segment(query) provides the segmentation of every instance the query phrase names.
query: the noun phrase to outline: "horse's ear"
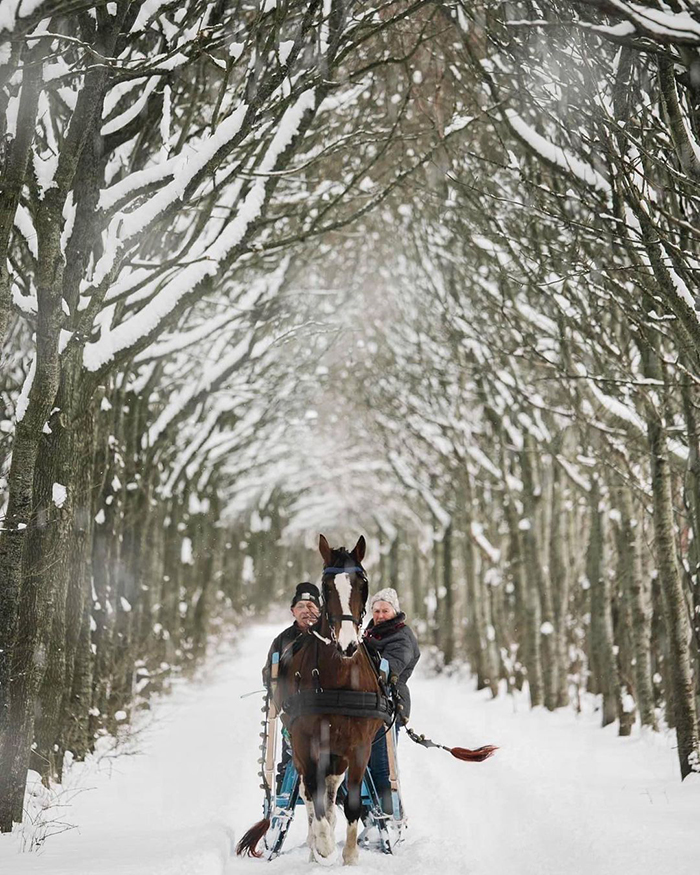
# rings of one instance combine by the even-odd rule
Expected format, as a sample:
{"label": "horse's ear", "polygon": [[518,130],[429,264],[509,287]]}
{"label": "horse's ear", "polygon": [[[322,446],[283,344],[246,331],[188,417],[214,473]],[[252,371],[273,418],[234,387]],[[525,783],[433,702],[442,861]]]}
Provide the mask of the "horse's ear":
{"label": "horse's ear", "polygon": [[351,555],[353,555],[360,564],[365,556],[366,548],[366,543],[364,537],[360,536],[355,546],[352,551]]}
{"label": "horse's ear", "polygon": [[331,556],[332,552],[327,540],[323,534],[320,534],[319,541],[319,550],[322,556],[324,562],[324,566],[326,567],[331,565]]}

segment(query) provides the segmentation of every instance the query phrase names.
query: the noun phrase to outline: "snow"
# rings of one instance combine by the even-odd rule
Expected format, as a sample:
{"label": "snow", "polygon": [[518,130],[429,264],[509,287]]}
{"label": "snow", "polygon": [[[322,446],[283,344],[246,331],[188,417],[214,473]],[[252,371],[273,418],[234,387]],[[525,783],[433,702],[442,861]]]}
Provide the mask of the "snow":
{"label": "snow", "polygon": [[145,77],[137,77],[124,81],[117,81],[106,93],[103,104],[102,119],[107,118],[114,110],[121,99],[127,94],[136,88],[143,88]]}
{"label": "snow", "polygon": [[557,455],[555,458],[565,471],[571,480],[585,492],[590,492],[591,486],[590,481],[581,474],[578,469],[561,455]]}
{"label": "snow", "polygon": [[531,127],[512,109],[505,109],[505,115],[509,124],[515,133],[523,140],[538,154],[546,160],[555,165],[574,174],[577,178],[594,188],[606,193],[610,193],[610,187],[607,181],[592,167],[586,164],[574,155],[547,140],[539,134]]}
{"label": "snow", "polygon": [[34,147],[32,153],[34,170],[36,175],[39,192],[39,198],[43,200],[44,192],[55,185],[54,178],[58,165],[58,155],[52,151],[43,156],[39,155]]}
{"label": "snow", "polygon": [[192,541],[189,537],[184,537],[181,544],[181,564],[194,565],[194,561]]}
{"label": "snow", "polygon": [[[271,171],[298,131],[305,113],[315,107],[315,89],[307,89],[285,112],[257,170],[261,175],[250,188],[233,219],[218,238],[206,251],[205,257],[181,270],[135,315],[108,331],[103,330],[99,341],[85,345],[83,362],[88,371],[97,371],[118,353],[133,346],[157,327],[172,311],[185,294],[192,291],[204,278],[218,274],[220,264],[242,240],[250,225],[260,214],[265,200],[267,180],[265,175]],[[121,216],[115,216],[105,240],[105,251],[94,271],[93,285],[98,285],[112,268],[119,252],[127,240],[132,239],[173,202],[183,196],[188,183],[218,150],[235,135],[243,122],[248,107],[243,103],[232,115],[218,126],[214,134],[198,148],[197,153],[169,185],[128,215],[128,221],[122,223]]]}
{"label": "snow", "polygon": [[446,530],[451,523],[452,517],[440,503],[436,496],[432,493],[428,486],[421,483],[412,475],[409,467],[406,463],[397,453],[390,451],[388,455],[389,460],[394,470],[399,478],[407,487],[416,491],[421,497],[443,529]]}
{"label": "snow", "polygon": [[54,482],[52,488],[52,501],[57,508],[62,508],[64,505],[67,498],[67,488],[63,485],[57,482]]}
{"label": "snow", "polygon": [[13,284],[12,289],[12,300],[14,305],[23,312],[31,315],[37,313],[38,305],[38,300],[36,295],[25,295],[16,284]]}
{"label": "snow", "polygon": [[36,357],[34,356],[31,363],[30,368],[25,379],[19,396],[16,405],[16,422],[19,422],[23,419],[29,404],[29,396],[36,371]]}
{"label": "snow", "polygon": [[[248,109],[248,105],[242,102],[233,113],[219,124],[213,134],[194,146],[187,147],[176,158],[164,163],[167,165],[167,175],[172,175],[173,179],[170,183],[129,214],[128,228],[120,242],[122,243],[141,234],[155,218],[167,209],[172,203],[182,198],[189,183],[209,162],[221,148],[238,134]],[[129,179],[140,187],[163,178],[163,165],[157,165],[153,168],[136,173],[124,180],[119,191],[124,192],[129,190]],[[103,255],[95,270],[94,285],[98,284],[111,268],[117,253],[117,242],[115,239],[109,251]],[[110,201],[100,197],[101,208]]]}
{"label": "snow", "polygon": [[[494,757],[482,764],[459,763],[443,751],[422,749],[402,736],[399,743],[402,788],[409,819],[406,842],[392,858],[361,850],[357,874],[419,875],[437,870],[449,875],[614,875],[627,871],[642,875],[696,875],[700,843],[696,814],[700,803],[700,780],[680,782],[673,734],[643,734],[636,725],[630,738],[618,738],[614,725],[601,730],[594,697],[584,697],[581,715],[568,708],[553,712],[529,708],[526,693],[492,699],[468,678],[427,677],[420,667],[412,682],[412,728],[443,744],[475,747],[486,742],[500,745]],[[139,717],[138,756],[105,757],[71,765],[63,787],[67,808],[47,809],[43,814],[79,827],[48,839],[39,854],[17,854],[21,833],[0,837],[0,870],[16,875],[229,875],[264,872],[303,875],[317,870],[307,863],[304,810],[298,807],[283,856],[270,863],[230,856],[230,848],[262,814],[257,760],[261,714],[259,696],[239,697],[260,687],[260,669],[272,637],[286,624],[287,613],[274,625],[249,627],[236,636],[235,651],[221,653],[199,684],[178,683],[172,696],[156,702],[149,725],[143,712]],[[344,817],[339,811],[336,839],[344,839]]]}
{"label": "snow", "polygon": [[[279,43],[278,54],[279,60],[281,65],[285,66],[291,52],[295,45],[294,40],[286,40]],[[232,46],[229,47],[229,52],[231,52]]]}
{"label": "snow", "polygon": [[150,346],[147,350],[135,357],[137,363],[146,362],[173,354],[218,333],[225,326],[239,314],[232,315],[227,311],[220,315],[211,317],[192,330],[180,332],[173,335],[167,335],[160,341]]}
{"label": "snow", "polygon": [[153,18],[162,6],[166,5],[169,0],[146,0],[141,5],[136,19],[132,27],[132,32],[136,32],[145,29],[147,22]]}
{"label": "snow", "polygon": [[191,459],[208,439],[222,412],[218,405],[214,410],[210,412],[205,421],[198,427],[198,433],[191,442],[179,456],[172,468],[172,471],[168,480],[159,492],[165,497],[170,497],[173,493],[174,486],[179,480],[183,470]]}
{"label": "snow", "polygon": [[73,191],[70,191],[67,196],[62,211],[62,216],[64,220],[64,225],[61,232],[60,246],[63,253],[65,253],[67,244],[72,234],[77,208],[74,199]]}
{"label": "snow", "polygon": [[14,222],[15,226],[19,231],[25,240],[32,255],[36,258],[38,257],[37,240],[37,234],[32,220],[30,215],[24,206],[20,202],[17,206],[15,213]]}
{"label": "snow", "polygon": [[106,122],[102,127],[101,132],[102,136],[107,136],[119,130],[137,117],[143,110],[146,106],[150,95],[158,83],[158,77],[151,77],[140,91],[138,96],[132,105],[117,117]]}
{"label": "snow", "polygon": [[472,519],[470,526],[472,538],[492,563],[497,563],[500,561],[501,551],[489,542],[483,531],[483,525]]}
{"label": "snow", "polygon": [[688,39],[697,43],[700,39],[700,24],[692,18],[689,12],[669,12],[653,9],[648,6],[635,3],[623,2],[619,0],[611,0],[611,4],[629,17],[631,21],[642,29],[661,36],[682,39]]}
{"label": "snow", "polygon": [[12,96],[8,101],[6,111],[6,127],[7,135],[10,136],[15,137],[20,103],[20,94]]}
{"label": "snow", "polygon": [[250,330],[222,360],[215,365],[211,365],[200,381],[189,383],[178,393],[173,393],[172,399],[142,439],[144,447],[153,446],[169,425],[186,406],[193,399],[207,389],[225,374],[230,371],[249,356],[254,337],[254,333]]}
{"label": "snow", "polygon": [[164,147],[169,151],[171,144],[171,123],[172,119],[171,96],[171,89],[170,85],[165,85],[163,93],[163,104],[160,125],[160,132]]}

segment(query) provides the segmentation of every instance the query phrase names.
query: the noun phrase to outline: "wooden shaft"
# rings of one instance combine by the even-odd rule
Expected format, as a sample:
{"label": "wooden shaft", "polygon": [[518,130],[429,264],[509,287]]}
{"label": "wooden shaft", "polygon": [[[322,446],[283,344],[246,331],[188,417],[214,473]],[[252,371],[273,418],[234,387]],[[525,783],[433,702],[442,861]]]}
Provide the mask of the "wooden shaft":
{"label": "wooden shaft", "polygon": [[279,653],[274,653],[272,659],[270,681],[271,681],[270,688],[269,705],[267,717],[266,751],[265,756],[265,777],[267,785],[274,791],[275,783],[275,777],[274,772],[276,756],[277,742],[277,707],[275,703],[274,696],[279,670]]}
{"label": "wooden shaft", "polygon": [[390,784],[392,791],[398,791],[399,787],[398,778],[398,772],[396,766],[396,749],[393,726],[391,727],[386,735],[388,759],[389,763]]}

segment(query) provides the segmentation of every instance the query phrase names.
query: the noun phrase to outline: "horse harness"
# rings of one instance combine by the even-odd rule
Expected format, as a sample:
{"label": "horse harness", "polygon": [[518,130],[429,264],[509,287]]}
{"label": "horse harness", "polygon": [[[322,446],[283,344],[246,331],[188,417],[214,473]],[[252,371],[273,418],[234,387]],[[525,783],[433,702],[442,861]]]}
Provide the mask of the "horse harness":
{"label": "horse harness", "polygon": [[388,698],[381,693],[346,690],[309,690],[298,692],[284,702],[282,708],[288,719],[289,727],[298,716],[329,714],[356,717],[368,719],[377,718],[390,725],[393,720],[393,709]]}
{"label": "horse harness", "polygon": [[314,684],[314,690],[300,690],[301,676],[299,672],[295,672],[297,691],[282,702],[281,709],[287,719],[288,728],[300,716],[325,714],[380,719],[390,725],[394,718],[394,709],[392,701],[387,694],[381,677],[375,664],[364,645],[360,643],[379,682],[381,692],[360,691],[343,689],[326,690],[321,686],[318,666],[318,654],[320,639],[305,635],[297,638],[287,652],[291,655],[309,644],[313,639],[316,650],[316,665],[311,672]]}

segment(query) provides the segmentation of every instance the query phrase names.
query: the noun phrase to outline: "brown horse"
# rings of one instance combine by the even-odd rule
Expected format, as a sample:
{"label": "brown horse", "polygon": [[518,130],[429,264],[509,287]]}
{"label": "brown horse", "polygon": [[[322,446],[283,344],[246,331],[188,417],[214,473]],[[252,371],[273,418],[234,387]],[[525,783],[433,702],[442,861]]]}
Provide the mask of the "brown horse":
{"label": "brown horse", "polygon": [[[307,842],[311,849],[311,859],[330,864],[335,858],[335,804],[337,791],[347,770],[347,795],[344,806],[348,826],[343,858],[344,864],[355,864],[358,858],[357,836],[361,807],[361,782],[370,757],[372,740],[384,721],[379,711],[381,692],[376,673],[364,647],[360,645],[360,631],[368,595],[368,582],[361,563],[365,553],[365,541],[362,536],[350,553],[343,548],[331,549],[325,537],[320,535],[319,547],[324,563],[322,582],[323,606],[319,623],[310,634],[301,639],[301,646],[283,657],[275,697],[290,732],[294,763],[302,779],[302,791],[306,803],[309,825]],[[265,831],[265,820],[250,829],[239,843],[238,853],[253,851]],[[322,691],[333,697],[332,691],[355,691],[339,695],[330,712],[322,711],[330,697],[317,694]],[[359,699],[367,710],[359,710]]]}

